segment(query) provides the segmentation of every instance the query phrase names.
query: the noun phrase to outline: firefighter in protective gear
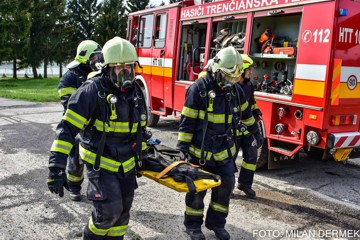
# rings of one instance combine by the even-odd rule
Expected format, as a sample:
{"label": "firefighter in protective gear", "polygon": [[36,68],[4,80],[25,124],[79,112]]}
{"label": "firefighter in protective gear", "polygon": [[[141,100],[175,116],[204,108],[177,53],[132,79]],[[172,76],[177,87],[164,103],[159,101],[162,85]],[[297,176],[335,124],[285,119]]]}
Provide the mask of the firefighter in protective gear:
{"label": "firefighter in protective gear", "polygon": [[[102,57],[100,45],[92,40],[84,40],[77,46],[77,53],[74,60],[67,65],[68,70],[61,79],[58,86],[58,91],[65,113],[70,96],[86,81],[88,74],[92,71],[96,70],[95,65],[101,61]],[[68,164],[66,169],[67,181],[67,186],[69,187],[70,197],[73,201],[81,201],[81,187],[84,177],[83,173],[84,169],[84,165],[79,159],[79,149],[78,145],[79,141],[79,135],[69,155]]]}
{"label": "firefighter in protective gear", "polygon": [[[190,162],[196,164],[201,165],[204,170],[221,176],[222,182],[220,186],[212,189],[210,206],[207,211],[205,222],[205,226],[209,229],[214,231],[216,236],[220,239],[230,239],[230,235],[225,229],[226,217],[228,216],[229,208],[230,195],[234,188],[236,167],[234,161],[236,153],[236,137],[234,134],[241,122],[247,126],[248,131],[253,132],[258,131],[258,127],[252,114],[248,103],[242,90],[239,85],[234,83],[240,80],[242,61],[240,54],[236,51],[234,47],[228,47],[219,51],[208,65],[206,77],[198,79],[195,83],[190,86],[187,92],[180,123],[177,148],[187,155]],[[186,232],[190,235],[191,239],[205,239],[204,235],[201,230],[204,216],[204,199],[206,191],[186,194],[186,206],[184,224],[186,228]]]}
{"label": "firefighter in protective gear", "polygon": [[74,60],[67,65],[68,70],[61,79],[58,86],[58,92],[61,99],[61,102],[64,108],[64,114],[67,108],[67,104],[70,97],[86,80],[89,73],[97,70],[95,66],[101,59],[101,46],[94,41],[90,40],[84,40],[78,45],[77,49],[77,53]]}
{"label": "firefighter in protective gear", "polygon": [[[256,168],[256,164],[258,153],[258,148],[262,146],[263,139],[260,131],[252,133],[252,134],[248,131],[242,132],[238,131],[237,135],[239,144],[242,150],[243,155],[243,159],[238,180],[238,184],[237,188],[245,193],[247,197],[253,198],[256,196],[256,192],[252,188],[253,181]],[[252,113],[258,123],[261,119],[262,114],[256,103],[254,95],[254,87],[250,81],[250,77],[252,72],[252,68],[253,62],[252,58],[245,54],[242,54],[243,64],[241,72],[241,79],[239,83],[238,83],[242,88],[251,109]]]}
{"label": "firefighter in protective gear", "polygon": [[87,198],[93,202],[93,210],[88,223],[84,229],[84,239],[123,239],[128,227],[130,209],[132,204],[136,185],[136,162],[140,165],[142,155],[146,154],[146,140],[144,136],[147,120],[145,99],[140,88],[134,81],[135,64],[137,60],[137,55],[134,46],[129,42],[119,37],[115,37],[105,44],[102,51],[104,59],[102,70],[100,75],[88,80],[70,97],[67,110],[57,128],[57,135],[52,145],[49,160],[49,172],[48,185],[51,192],[62,194],[65,183],[62,172],[65,168],[68,155],[75,142],[75,136],[80,132],[80,142],[79,151],[81,159],[86,166],[89,183],[87,190]]}

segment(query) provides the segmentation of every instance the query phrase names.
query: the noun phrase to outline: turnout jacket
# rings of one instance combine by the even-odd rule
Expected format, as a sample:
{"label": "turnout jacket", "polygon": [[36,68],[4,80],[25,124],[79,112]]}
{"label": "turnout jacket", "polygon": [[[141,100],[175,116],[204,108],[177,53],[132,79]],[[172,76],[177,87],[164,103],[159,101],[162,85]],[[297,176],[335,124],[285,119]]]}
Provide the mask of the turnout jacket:
{"label": "turnout jacket", "polygon": [[88,71],[80,64],[78,67],[72,68],[67,71],[60,80],[58,87],[58,94],[59,94],[61,101],[62,106],[63,104],[64,109],[64,113],[65,113],[70,96],[86,81],[89,71]]}
{"label": "turnout jacket", "polygon": [[[49,163],[49,167],[58,167],[66,169],[67,157],[71,150],[75,140],[75,136],[80,132],[80,142],[79,153],[82,160],[90,164],[94,165],[98,151],[102,152],[100,160],[100,168],[110,172],[120,172],[127,173],[134,169],[135,165],[135,158],[139,156],[140,150],[145,151],[147,147],[143,134],[146,126],[146,109],[145,102],[140,88],[133,82],[133,90],[127,92],[123,92],[109,81],[101,76],[87,81],[77,90],[72,94],[69,100],[67,109],[63,117],[56,130],[57,134],[50,151]],[[107,99],[110,94],[116,96],[117,100],[115,104],[111,104]],[[139,143],[138,147],[135,146]]]}
{"label": "turnout jacket", "polygon": [[[191,157],[195,158],[195,162],[201,158],[201,151],[203,139],[204,143],[203,147],[204,151],[205,164],[209,166],[224,165],[236,154],[236,148],[235,144],[236,140],[234,133],[239,126],[239,120],[246,125],[249,132],[254,132],[258,131],[258,127],[252,114],[250,107],[240,86],[236,83],[229,92],[221,89],[209,73],[205,78],[201,78],[197,81],[206,81],[206,102],[200,94],[201,92],[198,82],[191,85],[187,92],[184,106],[182,112],[179,129],[177,148],[182,151],[190,153]],[[214,91],[216,95],[212,103],[212,109],[210,107],[212,99],[209,99],[210,91]],[[207,127],[204,127],[205,117],[206,111],[208,116]],[[206,133],[205,138],[203,135],[204,129]]]}
{"label": "turnout jacket", "polygon": [[[256,101],[254,95],[254,91],[255,91],[253,86],[249,79],[245,79],[243,83],[238,83],[238,84],[242,89],[248,102],[253,115],[255,119],[256,119],[262,115],[262,114],[256,103]],[[247,130],[245,132],[237,131],[237,136],[241,137],[242,136],[251,134],[252,133]]]}
{"label": "turnout jacket", "polygon": [[254,96],[254,92],[255,90],[253,85],[250,80],[251,79],[244,79],[244,82],[239,84],[243,90],[245,94],[247,100],[251,108],[252,113],[255,118],[256,118],[262,115],[261,111],[258,107]]}

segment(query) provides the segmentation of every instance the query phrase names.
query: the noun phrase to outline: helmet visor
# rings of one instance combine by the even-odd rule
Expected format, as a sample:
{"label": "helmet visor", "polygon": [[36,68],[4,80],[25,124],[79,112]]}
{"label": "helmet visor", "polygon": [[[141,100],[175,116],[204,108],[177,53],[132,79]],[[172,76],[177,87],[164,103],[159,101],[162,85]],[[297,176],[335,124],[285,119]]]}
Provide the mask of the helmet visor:
{"label": "helmet visor", "polygon": [[232,69],[222,68],[221,69],[225,75],[226,76],[232,78],[239,78],[241,75],[241,69],[240,69],[238,64],[236,64]]}

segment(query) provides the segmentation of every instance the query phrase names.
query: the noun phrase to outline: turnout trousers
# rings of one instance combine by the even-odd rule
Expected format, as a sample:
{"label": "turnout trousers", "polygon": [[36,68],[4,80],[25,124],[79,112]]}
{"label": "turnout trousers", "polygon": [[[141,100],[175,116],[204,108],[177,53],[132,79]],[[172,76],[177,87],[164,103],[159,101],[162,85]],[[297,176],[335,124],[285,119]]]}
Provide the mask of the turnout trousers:
{"label": "turnout trousers", "polygon": [[82,161],[79,156],[79,142],[80,140],[78,135],[75,139],[75,142],[72,149],[71,150],[69,155],[68,160],[66,171],[67,175],[67,183],[69,187],[70,192],[76,193],[80,193],[81,189],[81,185],[84,179],[84,173],[83,175],[84,169],[84,165]]}
{"label": "turnout trousers", "polygon": [[110,173],[102,170],[98,171],[93,170],[91,165],[86,164],[88,170],[89,186],[88,184],[87,196],[93,203],[93,210],[88,223],[84,229],[84,240],[96,240],[105,239],[122,240],[127,231],[130,215],[130,211],[134,197],[134,190],[136,186],[136,175],[135,171],[130,171],[125,178],[122,173]]}
{"label": "turnout trousers", "polygon": [[[222,182],[220,186],[211,189],[211,200],[207,212],[205,222],[205,226],[209,228],[224,228],[228,214],[229,210],[230,196],[233,190],[235,182],[234,170],[235,166],[234,162],[230,162],[231,166],[231,170],[228,169],[226,175],[218,171],[213,171],[212,172],[213,168],[211,169],[204,167],[204,170],[220,175]],[[185,201],[186,205],[184,224],[186,228],[191,229],[200,229],[203,223],[204,211],[204,198],[207,192],[206,190],[201,192],[193,193],[187,193]]]}
{"label": "turnout trousers", "polygon": [[244,136],[240,138],[240,146],[242,150],[243,156],[243,160],[241,166],[239,175],[238,179],[238,183],[242,185],[247,187],[251,187],[253,183],[254,175],[256,169],[256,165],[258,153],[258,149],[254,146],[253,142],[256,141],[253,137],[254,136]]}

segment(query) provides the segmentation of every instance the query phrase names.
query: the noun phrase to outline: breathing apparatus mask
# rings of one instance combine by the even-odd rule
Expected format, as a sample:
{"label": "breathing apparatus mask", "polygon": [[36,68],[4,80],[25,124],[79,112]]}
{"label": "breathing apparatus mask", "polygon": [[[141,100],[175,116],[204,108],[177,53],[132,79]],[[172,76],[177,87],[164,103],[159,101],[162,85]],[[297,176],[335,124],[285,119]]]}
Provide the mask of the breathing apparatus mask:
{"label": "breathing apparatus mask", "polygon": [[219,86],[224,90],[230,90],[232,86],[236,83],[240,81],[240,69],[238,65],[235,65],[233,69],[233,73],[231,70],[225,69],[219,69],[215,71],[214,76],[215,79]]}
{"label": "breathing apparatus mask", "polygon": [[133,81],[135,77],[135,64],[138,59],[135,47],[128,41],[119,37],[114,37],[105,43],[102,52],[104,59],[102,66],[105,67],[104,71],[107,76],[111,82],[123,92],[130,91],[133,87]]}
{"label": "breathing apparatus mask", "polygon": [[88,59],[88,64],[92,70],[93,71],[97,71],[101,69],[101,63],[104,61],[103,56],[101,52],[95,52],[91,54],[89,60]]}
{"label": "breathing apparatus mask", "polygon": [[133,87],[133,80],[135,76],[135,63],[126,63],[122,64],[109,64],[109,77],[113,84],[120,88],[122,92],[126,92],[131,90]]}

